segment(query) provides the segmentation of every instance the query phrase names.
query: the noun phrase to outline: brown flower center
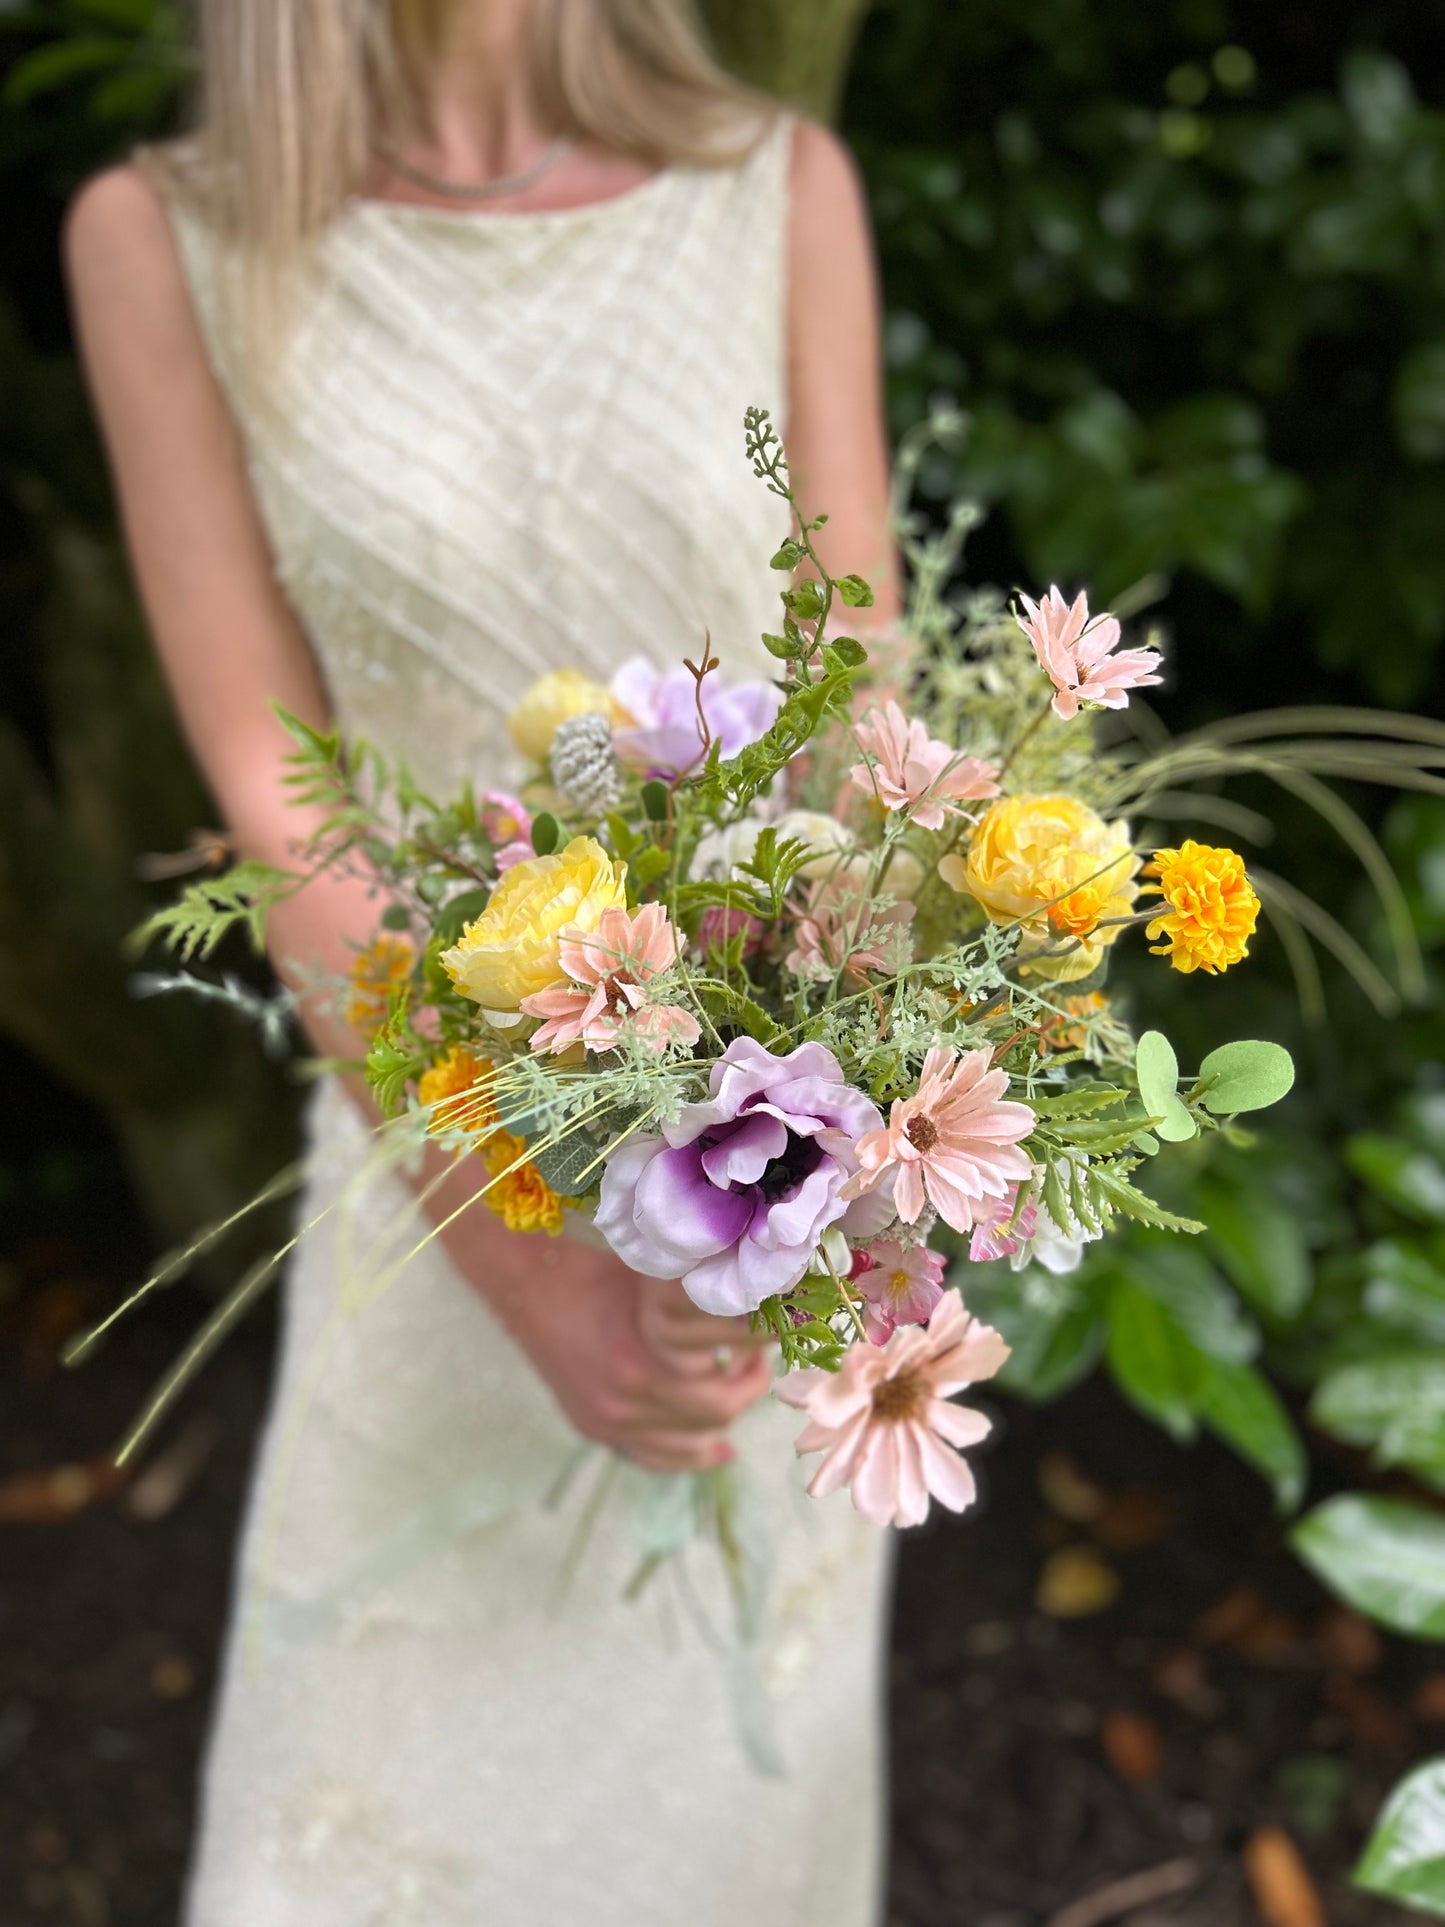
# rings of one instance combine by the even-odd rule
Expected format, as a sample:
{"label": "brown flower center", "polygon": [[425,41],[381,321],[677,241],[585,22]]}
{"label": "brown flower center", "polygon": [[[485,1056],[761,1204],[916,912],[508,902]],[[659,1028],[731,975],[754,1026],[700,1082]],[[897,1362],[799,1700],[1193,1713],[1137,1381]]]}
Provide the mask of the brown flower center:
{"label": "brown flower center", "polygon": [[939,1131],[933,1120],[925,1114],[918,1114],[909,1119],[905,1127],[905,1134],[911,1144],[920,1152],[926,1154],[934,1148],[939,1140]]}
{"label": "brown flower center", "polygon": [[898,1424],[923,1417],[929,1398],[928,1387],[916,1372],[903,1372],[882,1381],[874,1388],[872,1406],[874,1419]]}

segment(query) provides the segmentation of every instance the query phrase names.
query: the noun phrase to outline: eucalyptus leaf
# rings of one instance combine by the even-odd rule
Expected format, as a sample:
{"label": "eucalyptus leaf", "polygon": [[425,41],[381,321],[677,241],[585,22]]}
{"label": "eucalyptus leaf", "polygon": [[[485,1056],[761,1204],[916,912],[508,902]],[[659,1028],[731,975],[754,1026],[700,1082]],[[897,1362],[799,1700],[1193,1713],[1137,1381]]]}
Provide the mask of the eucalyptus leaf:
{"label": "eucalyptus leaf", "polygon": [[541,811],[532,819],[531,832],[531,842],[535,855],[545,857],[555,852],[561,837],[561,827],[556,817],[548,811]]}
{"label": "eucalyptus leaf", "polygon": [[1184,1142],[1196,1135],[1199,1128],[1178,1093],[1179,1069],[1176,1055],[1167,1037],[1157,1030],[1147,1030],[1140,1036],[1136,1049],[1135,1067],[1140,1097],[1145,1109],[1155,1121],[1153,1129],[1157,1136],[1167,1142]]}
{"label": "eucalyptus leaf", "polygon": [[1293,1086],[1295,1073],[1291,1055],[1279,1044],[1261,1040],[1240,1040],[1217,1048],[1204,1059],[1199,1072],[1204,1106],[1214,1115],[1228,1115],[1268,1107],[1283,1098]]}

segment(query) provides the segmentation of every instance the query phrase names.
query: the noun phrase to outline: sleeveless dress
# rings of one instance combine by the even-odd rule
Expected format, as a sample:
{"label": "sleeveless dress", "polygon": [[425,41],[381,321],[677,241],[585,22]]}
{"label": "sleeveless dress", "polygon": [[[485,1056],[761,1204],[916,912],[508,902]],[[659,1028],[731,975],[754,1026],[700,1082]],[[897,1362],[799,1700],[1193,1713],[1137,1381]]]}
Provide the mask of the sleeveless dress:
{"label": "sleeveless dress", "polygon": [[[283,1353],[245,1530],[186,1919],[192,1927],[862,1927],[879,1919],[882,1659],[889,1555],[844,1499],[808,1501],[792,1447],[798,1416],[765,1399],[738,1427],[747,1537],[769,1583],[752,1640],[739,1647],[717,1558],[701,1541],[625,1598],[645,1551],[671,1542],[682,1487],[588,1453],[523,1355],[433,1244],[376,1291],[377,1252],[405,1250],[415,1234],[408,1194],[339,1090],[322,1087],[311,1108],[312,1176],[286,1292]],[[537,673],[573,664],[604,679],[630,653],[671,664],[710,634],[727,674],[767,674],[759,633],[777,622],[779,507],[743,457],[741,414],[754,401],[783,421],[788,128],[781,123],[739,167],[669,170],[610,202],[525,216],[354,202],[332,223],[269,409],[248,403],[225,320],[225,253],[195,213],[171,208],[184,269],[212,360],[238,420],[279,578],[309,633],[341,725],[407,762],[429,791],[512,776],[505,717]]]}

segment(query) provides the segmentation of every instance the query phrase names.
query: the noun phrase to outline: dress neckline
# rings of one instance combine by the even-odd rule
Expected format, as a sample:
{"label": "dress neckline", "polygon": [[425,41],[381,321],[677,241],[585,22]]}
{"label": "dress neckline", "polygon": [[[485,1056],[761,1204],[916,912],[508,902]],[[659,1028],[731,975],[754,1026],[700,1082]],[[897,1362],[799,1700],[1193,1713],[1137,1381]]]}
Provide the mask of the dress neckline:
{"label": "dress neckline", "polygon": [[355,195],[346,202],[347,211],[431,221],[466,228],[518,228],[535,225],[556,225],[593,218],[643,202],[687,170],[675,165],[662,167],[630,187],[605,197],[556,208],[509,210],[482,205],[472,208],[456,208],[400,199]]}

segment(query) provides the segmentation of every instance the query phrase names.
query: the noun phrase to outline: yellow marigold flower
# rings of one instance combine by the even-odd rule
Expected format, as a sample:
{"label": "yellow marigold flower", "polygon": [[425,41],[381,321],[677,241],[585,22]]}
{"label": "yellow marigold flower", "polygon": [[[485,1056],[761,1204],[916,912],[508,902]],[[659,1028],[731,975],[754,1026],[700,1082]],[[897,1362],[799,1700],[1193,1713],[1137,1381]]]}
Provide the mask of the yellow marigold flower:
{"label": "yellow marigold flower", "polygon": [[1022,923],[1021,957],[1056,947],[1062,938],[1077,940],[1064,954],[1025,965],[1035,976],[1056,981],[1073,981],[1093,973],[1123,926],[1113,920],[1130,916],[1138,889],[1138,860],[1132,849],[1128,825],[1122,821],[1106,822],[1085,804],[1070,796],[1017,794],[993,802],[972,831],[966,856],[949,855],[939,865],[940,873],[955,890],[973,895],[995,923]]}
{"label": "yellow marigold flower", "polygon": [[403,937],[382,934],[357,954],[348,974],[349,990],[344,1006],[345,1020],[356,1029],[371,1033],[377,1031],[386,1020],[392,993],[410,973],[414,960],[413,946]]}
{"label": "yellow marigold flower", "polygon": [[1155,954],[1168,955],[1173,968],[1187,974],[1200,968],[1214,975],[1245,957],[1261,906],[1239,855],[1231,850],[1212,847],[1188,839],[1178,848],[1157,849],[1143,874],[1159,880],[1144,886],[1146,893],[1162,895],[1168,908],[1146,925],[1149,939],[1165,939],[1150,945]]}
{"label": "yellow marigold flower", "polygon": [[546,673],[533,683],[509,719],[509,729],[518,750],[536,762],[545,762],[557,731],[561,724],[583,714],[612,714],[613,707],[608,688],[574,668],[564,668]]}
{"label": "yellow marigold flower", "polygon": [[[457,1127],[476,1132],[498,1122],[498,1112],[490,1088],[496,1067],[488,1060],[477,1057],[464,1046],[457,1045],[432,1063],[418,1081],[418,1099],[423,1106],[444,1106],[429,1128],[440,1130]],[[474,1093],[469,1102],[459,1102],[468,1093]]]}
{"label": "yellow marigold flower", "polygon": [[564,929],[592,933],[608,908],[625,907],[626,864],[615,862],[594,838],[576,837],[560,853],[523,860],[506,871],[483,912],[467,926],[457,944],[441,955],[441,963],[460,992],[488,1011],[517,1013],[523,997],[540,992],[564,977],[558,958],[559,935]]}
{"label": "yellow marigold flower", "polygon": [[529,1233],[543,1232],[556,1236],[562,1228],[563,1199],[549,1187],[532,1162],[517,1163],[525,1154],[525,1141],[500,1128],[489,1137],[481,1151],[494,1180],[484,1195],[485,1201],[510,1230]]}

